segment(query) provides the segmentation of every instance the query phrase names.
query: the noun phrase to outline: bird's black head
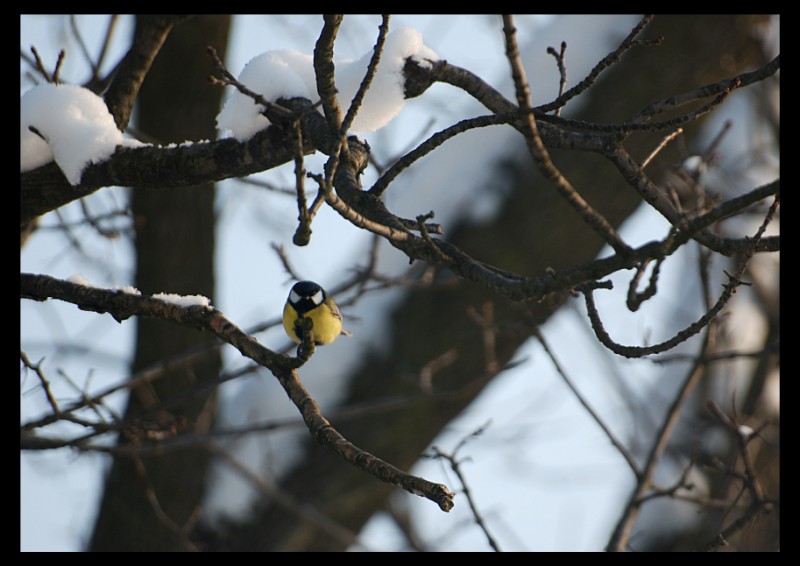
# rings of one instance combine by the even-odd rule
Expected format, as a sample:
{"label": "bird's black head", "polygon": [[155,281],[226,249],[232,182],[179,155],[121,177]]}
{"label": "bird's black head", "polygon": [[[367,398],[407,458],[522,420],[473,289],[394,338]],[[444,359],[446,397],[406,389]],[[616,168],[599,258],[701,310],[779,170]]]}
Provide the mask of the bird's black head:
{"label": "bird's black head", "polygon": [[293,286],[289,296],[289,302],[301,314],[307,312],[323,303],[327,296],[325,290],[319,285],[312,281],[300,281]]}

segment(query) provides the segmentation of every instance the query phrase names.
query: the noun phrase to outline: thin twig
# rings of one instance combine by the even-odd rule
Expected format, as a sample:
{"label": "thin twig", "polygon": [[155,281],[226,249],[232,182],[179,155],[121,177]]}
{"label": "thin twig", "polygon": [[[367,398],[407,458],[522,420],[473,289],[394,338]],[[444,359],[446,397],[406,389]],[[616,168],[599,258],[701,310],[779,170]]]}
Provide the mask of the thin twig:
{"label": "thin twig", "polygon": [[741,351],[721,352],[699,358],[694,354],[684,354],[678,353],[657,358],[650,358],[649,361],[658,364],[663,364],[675,362],[682,362],[697,359],[707,364],[734,360],[742,358],[757,359],[778,346],[768,345],[765,349],[761,349],[750,351]]}
{"label": "thin twig", "polygon": [[452,454],[448,454],[442,451],[436,446],[432,447],[434,457],[447,460],[462,486],[462,491],[466,497],[476,523],[483,532],[491,548],[496,552],[502,552],[496,540],[489,531],[485,520],[479,510],[460,467],[460,462],[456,457],[458,450],[464,446],[467,442],[483,433],[488,425],[488,423],[461,440],[454,450]]}
{"label": "thin twig", "polygon": [[494,304],[490,301],[485,301],[479,314],[474,307],[469,306],[466,313],[472,318],[481,330],[484,352],[484,372],[487,376],[497,374],[500,366],[497,357],[497,350],[496,346],[497,338],[497,330],[494,319]]}
{"label": "thin twig", "polygon": [[345,137],[352,124],[363,101],[363,99],[373,80],[377,72],[379,62],[389,28],[390,15],[382,15],[382,21],[379,27],[379,33],[365,74],[342,122],[340,130],[340,136]]}
{"label": "thin twig", "polygon": [[733,122],[729,119],[724,122],[718,133],[709,145],[703,155],[703,161],[706,163],[711,163],[714,159],[718,148],[721,144],[725,135],[729,132],[733,125]]}
{"label": "thin twig", "polygon": [[52,75],[54,84],[59,84],[60,80],[59,76],[62,65],[65,58],[65,51],[60,49],[58,56],[55,68]]}
{"label": "thin twig", "polygon": [[304,279],[300,276],[299,276],[291,264],[285,250],[283,246],[272,242],[271,247],[276,253],[284,268],[292,280],[298,281]]}
{"label": "thin twig", "polygon": [[34,371],[41,382],[46,397],[54,414],[57,418],[61,418],[62,414],[57,402],[52,392],[48,381],[44,375],[41,368],[41,363],[35,364],[31,363],[24,351],[20,351],[20,358],[26,367]]}
{"label": "thin twig", "polygon": [[664,137],[657,147],[643,160],[640,167],[643,171],[647,166],[658,153],[665,148],[667,144],[673,140],[679,135],[683,133],[683,128],[677,128],[676,130]]}
{"label": "thin twig", "polygon": [[515,119],[514,114],[504,114],[500,115],[486,115],[462,120],[442,130],[435,133],[415,148],[404,155],[385,171],[366,192],[375,196],[380,196],[401,172],[448,140],[462,133],[472,129],[509,123]]}
{"label": "thin twig", "polygon": [[636,38],[642,31],[653,19],[654,15],[645,15],[622,42],[619,47],[605,57],[590,71],[589,75],[574,87],[550,103],[537,107],[536,110],[543,112],[548,112],[564,106],[569,100],[577,96],[586,90],[594,84],[602,72],[620,60],[623,54],[633,47],[639,45],[650,46],[660,44],[664,39],[660,37],[648,42],[637,42]]}
{"label": "thin twig", "polygon": [[[553,56],[556,60],[560,77],[558,97],[559,99],[564,93],[567,81],[567,75],[565,63],[565,53],[567,46],[566,42],[562,40],[560,52],[556,51],[556,49],[552,47],[547,47],[547,53]],[[559,106],[555,111],[555,116],[560,116],[563,107]]]}
{"label": "thin twig", "polygon": [[[655,437],[641,473],[637,478],[637,483],[620,518],[617,523],[607,546],[608,551],[622,551],[627,548],[631,533],[643,505],[652,486],[652,479],[657,466],[675,427],[678,422],[681,411],[687,399],[706,371],[705,364],[695,361],[678,390],[666,413],[662,424]],[[703,344],[700,349],[701,353],[713,349],[714,335],[711,327],[705,333]]]}
{"label": "thin twig", "polygon": [[652,271],[647,288],[641,292],[637,292],[638,285],[645,272],[647,267],[652,260],[648,258],[640,264],[636,266],[636,274],[632,278],[629,284],[626,302],[626,305],[630,311],[635,312],[640,308],[641,304],[653,297],[657,292],[657,283],[661,267],[663,263],[663,258],[658,258]]}
{"label": "thin twig", "polygon": [[612,444],[622,456],[637,478],[641,476],[642,472],[633,455],[616,436],[610,428],[593,408],[568,376],[556,357],[538,326],[533,329],[533,335],[538,339],[554,366],[558,374],[575,396],[578,401],[606,435]]}
{"label": "thin twig", "polygon": [[751,496],[754,501],[760,501],[764,499],[764,494],[757,477],[748,445],[753,436],[748,434],[743,434],[740,425],[722,411],[722,409],[712,400],[706,404],[710,411],[726,426],[736,439],[744,470],[744,486],[751,492]]}
{"label": "thin twig", "polygon": [[699,549],[702,552],[707,552],[715,549],[721,546],[727,546],[729,538],[746,527],[768,503],[757,501],[752,504],[743,514],[715,536],[714,539],[705,546]]}
{"label": "thin twig", "polygon": [[144,487],[144,492],[148,503],[159,521],[171,532],[177,537],[179,542],[184,549],[191,552],[198,552],[199,548],[190,540],[189,535],[195,526],[199,517],[200,507],[196,508],[187,520],[186,524],[182,527],[177,524],[164,510],[159,501],[151,481],[149,479],[144,463],[139,455],[133,455],[132,460],[138,476]]}
{"label": "thin twig", "polygon": [[34,57],[35,67],[48,83],[54,83],[55,81],[51,73],[46,69],[42,60],[38,52],[34,46],[31,46],[31,51]]}
{"label": "thin twig", "polygon": [[625,124],[633,124],[649,121],[652,116],[665,111],[672,110],[687,103],[700,99],[723,94],[728,90],[745,86],[765,79],[776,73],[780,68],[780,54],[771,61],[757,70],[740,74],[735,77],[706,85],[685,93],[671,96],[649,105],[643,109]]}
{"label": "thin twig", "polygon": [[304,182],[305,178],[305,172],[303,156],[303,140],[301,123],[299,119],[295,119],[293,127],[295,146],[295,167],[294,171],[295,175],[295,185],[297,198],[298,218],[298,226],[293,237],[293,243],[298,246],[304,246],[308,244],[311,236],[311,217],[307,208]]}
{"label": "thin twig", "polygon": [[219,86],[233,86],[242,94],[252,99],[258,104],[262,105],[265,109],[263,113],[268,117],[286,120],[291,120],[295,118],[294,113],[288,109],[275,102],[266,100],[262,95],[251,90],[232,75],[222,61],[215,48],[211,46],[207,46],[206,50],[212,61],[215,66],[224,77],[224,81],[213,76],[209,76],[209,81],[212,85]]}
{"label": "thin twig", "polygon": [[[682,124],[694,121],[711,111],[722,103],[735,90],[742,86],[741,80],[737,77],[729,81],[723,81],[725,87],[711,101],[696,110],[688,112],[675,118],[661,121],[650,125],[659,129],[670,127],[676,127]],[[627,126],[640,125],[648,121],[652,115],[671,109],[671,106],[679,106],[680,97],[670,97],[661,105],[655,106],[647,112],[635,116],[623,125],[623,127]]]}
{"label": "thin twig", "polygon": [[357,543],[357,534],[343,525],[335,521],[310,504],[297,499],[287,492],[280,489],[266,478],[252,471],[243,463],[213,440],[208,440],[205,444],[208,450],[259,491],[264,497],[277,504],[285,511],[294,516],[310,523],[332,538],[342,543],[345,548]]}
{"label": "thin twig", "polygon": [[108,54],[114,31],[119,20],[119,14],[111,14],[104,38],[103,43],[98,54],[96,63],[94,65],[95,78],[99,78],[98,74],[101,68],[105,58]]}

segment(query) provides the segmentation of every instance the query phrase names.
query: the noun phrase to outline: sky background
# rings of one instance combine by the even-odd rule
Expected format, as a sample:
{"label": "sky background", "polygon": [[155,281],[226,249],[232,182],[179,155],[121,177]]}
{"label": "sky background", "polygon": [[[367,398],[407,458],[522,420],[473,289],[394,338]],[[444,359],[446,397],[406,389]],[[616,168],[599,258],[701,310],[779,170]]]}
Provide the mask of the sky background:
{"label": "sky background", "polygon": [[[483,426],[487,429],[458,453],[469,458],[462,468],[491,531],[504,550],[601,550],[633,483],[629,468],[560,380],[538,342],[531,341],[516,355],[521,364],[499,376],[460,418],[450,424],[433,444],[451,452],[460,440]],[[370,239],[324,206],[314,224],[315,237],[307,248],[291,247],[296,211],[293,199],[228,180],[218,188],[217,307],[243,329],[278,317],[291,284],[269,243],[284,244],[298,273],[329,288],[346,278],[354,263],[364,263]],[[132,353],[134,325],[80,310],[63,302],[21,302],[21,345],[33,362],[43,358],[59,399],[73,398],[76,388],[96,389],[124,380]],[[95,516],[107,462],[105,456],[62,451],[21,453],[20,467],[20,546],[24,551],[76,551],[84,548]],[[647,361],[623,361],[599,349],[580,303],[569,303],[542,330],[566,372],[620,437],[636,440],[638,427],[659,417],[648,413],[647,398],[665,370]],[[487,162],[463,158],[477,153],[478,139],[467,135],[443,146],[441,154],[399,179],[387,196],[387,205],[399,215],[411,216],[433,209],[444,225],[463,214],[490,215],[496,202],[479,192]],[[558,18],[519,16],[516,21],[536,104],[554,97],[559,75],[545,48],[567,40],[570,85],[577,81],[633,27],[639,17],[623,16]],[[73,229],[80,251],[55,230],[56,219],[50,213],[21,253],[21,270],[66,278],[79,273],[100,287],[132,283],[133,249],[127,239],[101,240],[86,226]],[[502,24],[497,16],[394,16],[390,29],[413,26],[440,57],[475,72],[513,100],[513,89],[503,47]],[[621,312],[628,274],[612,276],[617,292],[597,294],[598,305],[616,342],[637,345],[645,334],[656,342],[695,318],[699,297],[695,281],[685,281],[684,263],[697,260],[689,247],[665,264],[660,289],[681,288],[681,294],[662,293],[637,313]],[[382,314],[397,296],[389,293],[369,296],[344,312],[347,327],[356,335],[318,353],[303,370],[302,379],[324,411],[337,401],[343,376],[362,350],[386,337]],[[382,162],[411,143],[461,118],[484,113],[466,94],[438,84],[422,97],[408,101],[400,115],[385,128],[366,137]],[[251,57],[268,50],[290,48],[311,52],[322,21],[319,16],[254,16],[234,17],[227,63],[235,75]],[[461,497],[447,516],[426,500],[399,492],[398,499],[419,523],[419,530],[436,550],[490,550]],[[274,379],[254,375],[223,385],[221,424],[228,425],[298,416]],[[68,52],[61,74],[65,81],[79,83],[87,77],[77,45],[70,38],[67,16],[21,16],[21,49],[34,45],[49,66],[64,43]],[[253,469],[268,461],[276,474],[281,468],[270,455],[289,452],[303,430],[293,429],[272,436],[267,443],[254,438],[230,447]],[[207,515],[237,514],[255,495],[242,481],[219,471],[206,507]],[[372,47],[379,17],[346,17],[336,45],[337,58],[357,59]],[[403,550],[402,536],[387,518],[380,513],[368,523],[355,550]],[[632,246],[666,235],[667,224],[648,208],[643,208],[622,227],[622,235]],[[49,411],[34,377],[22,375],[20,411],[22,423]],[[108,16],[77,16],[90,53],[101,43]],[[421,460],[411,472],[456,487],[459,482],[439,461]],[[380,272],[400,274],[408,260],[388,246],[381,246]],[[98,209],[125,205],[125,189],[105,189],[87,201]],[[123,16],[107,64],[114,64],[127,45],[133,19]],[[258,335],[259,341],[275,350],[289,343],[278,326]],[[293,187],[292,165],[259,177],[284,187]],[[65,221],[80,219],[80,207],[75,202],[60,210]],[[488,147],[501,147],[509,132],[493,128]],[[226,372],[246,364],[225,348]],[[744,104],[731,98],[725,110],[741,118]],[[722,111],[708,125],[712,133],[726,116]],[[109,404],[122,412],[125,398],[117,395]],[[321,158],[309,158],[305,167],[319,170]],[[21,94],[30,88],[21,66]],[[371,170],[363,181],[367,186],[376,178]],[[67,424],[53,432],[75,432]],[[481,203],[466,212],[467,203]]]}

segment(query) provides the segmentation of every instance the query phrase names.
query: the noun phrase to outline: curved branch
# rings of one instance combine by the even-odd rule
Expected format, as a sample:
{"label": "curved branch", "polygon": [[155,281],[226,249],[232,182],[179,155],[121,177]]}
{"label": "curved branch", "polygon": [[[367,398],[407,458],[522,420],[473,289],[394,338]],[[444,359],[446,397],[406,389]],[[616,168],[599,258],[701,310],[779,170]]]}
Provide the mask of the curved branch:
{"label": "curved branch", "polygon": [[502,114],[481,116],[460,121],[432,135],[414,149],[403,156],[384,172],[367,192],[377,197],[383,194],[390,184],[401,172],[409,167],[415,162],[431,152],[448,140],[468,130],[478,128],[508,123],[515,119],[514,114]]}
{"label": "curved branch", "polygon": [[335,66],[333,62],[334,44],[339,27],[343,19],[343,15],[325,15],[323,28],[315,45],[313,56],[313,62],[318,93],[322,102],[322,106],[329,128],[333,132],[339,132],[342,122],[342,112],[336,97],[335,78]]}
{"label": "curved branch", "polygon": [[[648,491],[651,487],[653,475],[680,416],[681,411],[687,399],[704,373],[705,365],[699,361],[695,361],[682,383],[665,416],[651,447],[644,467],[637,477],[637,483],[621,516],[618,521],[607,545],[607,550],[619,552],[627,548],[630,535]],[[704,344],[700,351],[707,351],[711,337],[710,329],[704,337]]]}
{"label": "curved branch", "polygon": [[279,354],[263,346],[239,328],[215,308],[200,306],[183,307],[147,296],[85,286],[47,276],[22,273],[20,277],[21,297],[41,301],[53,298],[76,304],[80,309],[111,314],[118,322],[133,316],[155,317],[175,322],[184,326],[209,331],[238,350],[241,354],[268,369],[278,380],[301,414],[310,432],[319,442],[335,451],[349,463],[381,480],[434,501],[445,513],[452,508],[455,495],[447,487],[404,472],[354,445],[341,435],[321,413],[318,405],[299,379],[297,373],[298,359]]}
{"label": "curved branch", "polygon": [[[744,282],[741,280],[749,260],[757,248],[763,234],[779,205],[779,199],[776,197],[759,228],[753,238],[742,263],[736,275],[729,275],[729,282],[724,285],[724,289],[715,304],[703,315],[696,321],[670,338],[660,343],[649,346],[627,346],[615,343],[604,328],[592,296],[593,288],[589,284],[581,289],[585,297],[585,301],[591,324],[597,338],[602,344],[615,353],[630,358],[634,358],[663,352],[671,349],[695,335],[712,322],[739,287]],[[671,239],[667,238],[666,247],[671,249]]]}
{"label": "curved branch", "polygon": [[[406,98],[417,96],[435,82],[446,83],[464,91],[498,117],[512,114],[518,117],[513,120],[508,120],[509,124],[524,134],[526,127],[526,118],[520,116],[520,109],[482,79],[471,72],[442,60],[432,62],[429,67],[422,67],[409,58],[404,67],[404,73],[406,89]],[[546,147],[553,148],[603,152],[615,143],[615,138],[609,135],[601,135],[606,131],[599,128],[600,134],[583,131],[574,131],[560,126],[573,123],[548,116],[542,119],[552,123],[542,122],[537,124],[542,141]],[[539,115],[535,113],[538,120]]]}
{"label": "curved branch", "polygon": [[[570,290],[581,284],[598,280],[618,270],[636,268],[642,261],[666,257],[691,238],[699,239],[693,230],[699,230],[745,206],[779,190],[779,184],[772,184],[759,188],[751,194],[720,205],[706,215],[686,224],[677,225],[681,232],[679,236],[670,235],[663,242],[653,242],[567,270],[535,277],[527,277],[504,271],[476,260],[451,243],[430,237],[425,238],[416,236],[395,216],[388,210],[380,199],[360,190],[357,178],[357,166],[342,161],[333,182],[337,192],[326,195],[326,202],[343,217],[358,227],[368,230],[382,237],[413,260],[417,259],[444,265],[463,278],[479,283],[512,300],[539,300],[552,293]],[[755,240],[751,239],[731,240],[738,247],[756,252],[767,251],[779,245],[779,237]],[[621,154],[628,155],[620,148]]]}

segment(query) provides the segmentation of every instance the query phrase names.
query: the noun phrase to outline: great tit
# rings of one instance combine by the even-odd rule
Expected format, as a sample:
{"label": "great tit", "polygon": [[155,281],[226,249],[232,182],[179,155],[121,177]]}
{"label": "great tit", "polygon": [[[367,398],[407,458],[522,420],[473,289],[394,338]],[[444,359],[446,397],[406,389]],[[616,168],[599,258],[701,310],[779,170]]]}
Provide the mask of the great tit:
{"label": "great tit", "polygon": [[294,284],[289,294],[283,313],[283,326],[288,336],[296,343],[300,343],[302,336],[297,336],[302,329],[295,324],[301,318],[309,318],[312,323],[311,332],[316,345],[324,345],[332,343],[340,334],[351,336],[350,332],[343,328],[341,314],[335,302],[321,286],[311,281],[301,281]]}

